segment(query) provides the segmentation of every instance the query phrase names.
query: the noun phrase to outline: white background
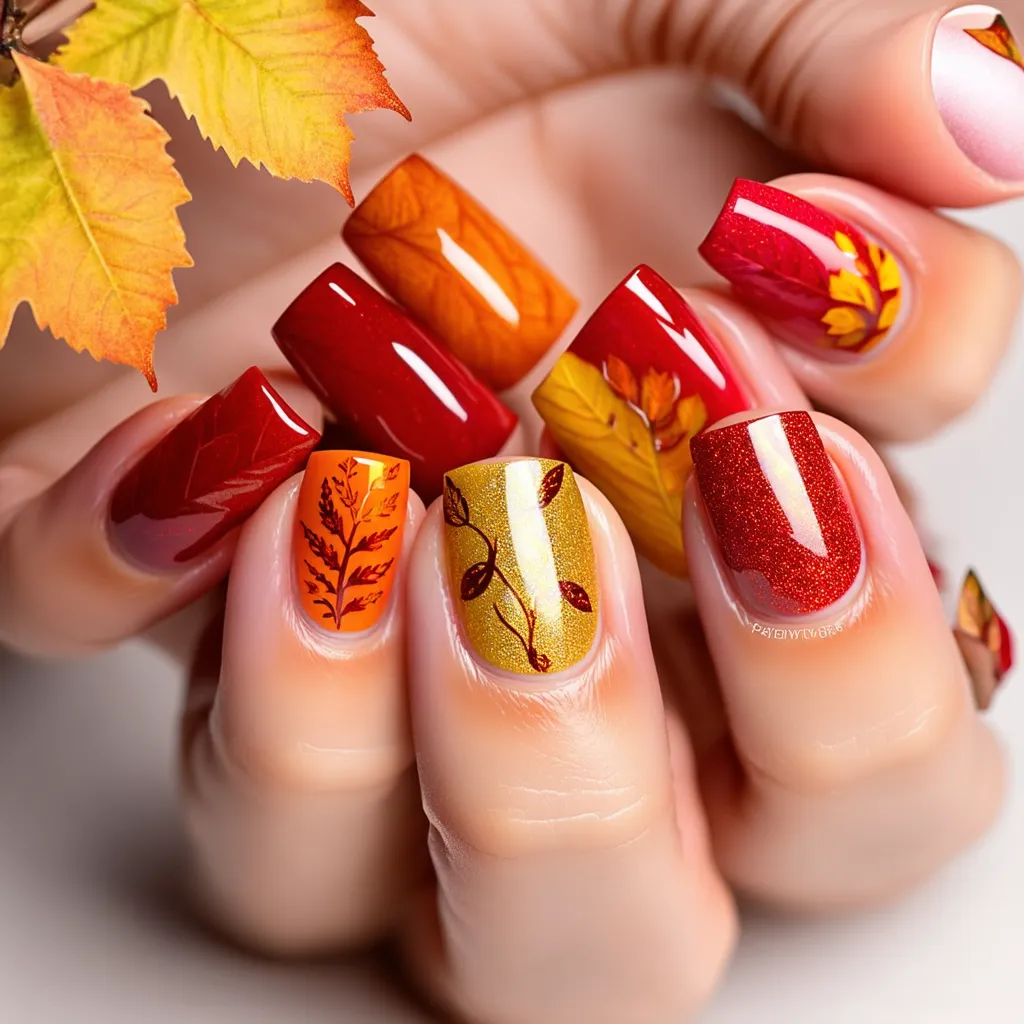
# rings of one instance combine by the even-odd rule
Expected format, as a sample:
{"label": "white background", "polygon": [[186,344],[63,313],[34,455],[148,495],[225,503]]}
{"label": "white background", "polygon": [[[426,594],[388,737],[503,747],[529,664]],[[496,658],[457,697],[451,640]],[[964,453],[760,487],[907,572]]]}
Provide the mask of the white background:
{"label": "white background", "polygon": [[[135,644],[75,666],[27,665],[0,653],[0,1023],[5,1024],[108,1024],[121,1021],[316,1022],[424,1021],[395,991],[383,968],[373,964],[286,967],[260,962],[204,936],[177,908],[176,873],[180,850],[174,802],[174,727],[180,684],[171,666],[151,651]],[[1003,821],[990,837],[920,891],[887,910],[839,920],[794,922],[746,912],[742,940],[724,987],[700,1024],[1019,1024],[1024,1018],[1024,803],[1014,783]],[[914,481],[952,577],[971,562],[1011,622],[1024,629],[1024,402],[1024,339],[1019,339],[984,405],[932,443],[900,452],[898,460]],[[1024,751],[1024,677],[1004,691],[992,717],[1011,750]],[[1024,202],[966,216],[1024,250]]]}

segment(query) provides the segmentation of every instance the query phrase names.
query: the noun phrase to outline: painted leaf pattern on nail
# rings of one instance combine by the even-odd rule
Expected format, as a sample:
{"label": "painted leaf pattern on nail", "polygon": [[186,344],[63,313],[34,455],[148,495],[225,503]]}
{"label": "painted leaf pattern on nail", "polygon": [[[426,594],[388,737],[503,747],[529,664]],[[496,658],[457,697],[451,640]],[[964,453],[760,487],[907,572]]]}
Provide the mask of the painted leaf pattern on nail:
{"label": "painted leaf pattern on nail", "polygon": [[322,460],[311,463],[309,472],[318,473],[319,486],[315,520],[304,518],[301,506],[298,527],[305,548],[298,573],[310,611],[315,610],[326,628],[349,631],[368,627],[376,620],[375,607],[388,593],[399,547],[408,485],[406,463],[334,453],[342,457],[325,473],[319,470]]}
{"label": "painted leaf pattern on nail", "polygon": [[[444,488],[444,517],[447,524],[457,529],[465,528],[476,534],[485,551],[485,557],[463,571],[460,582],[460,599],[465,602],[473,601],[485,595],[494,580],[498,581],[517,606],[520,621],[514,623],[495,600],[492,606],[495,618],[516,640],[523,650],[527,663],[535,672],[545,673],[551,670],[552,660],[549,654],[538,649],[537,638],[538,614],[531,595],[515,585],[498,562],[498,540],[472,521],[470,508],[463,494],[450,478],[446,477]],[[565,463],[559,463],[546,472],[538,489],[537,504],[540,510],[554,502],[561,489],[565,474]],[[559,580],[559,591],[566,602],[578,611],[588,614],[594,612],[590,597],[583,585],[571,580]]]}
{"label": "painted leaf pattern on nail", "polygon": [[[585,476],[601,477],[603,489],[622,516],[640,551],[672,574],[685,575],[686,565],[681,532],[681,495],[692,466],[688,441],[704,427],[708,415],[700,395],[681,396],[675,374],[650,366],[638,375],[620,359],[610,355],[603,370],[567,351],[559,358],[543,386],[534,395],[534,404],[553,432],[571,443],[574,463]],[[617,472],[609,475],[605,464],[612,463]],[[602,465],[595,462],[599,451]]]}
{"label": "painted leaf pattern on nail", "polygon": [[977,573],[973,569],[968,571],[962,585],[958,605],[954,632],[970,674],[977,703],[983,710],[990,706],[993,696],[1013,663],[1013,639],[1007,623],[997,611],[983,588]]}
{"label": "painted leaf pattern on nail", "polygon": [[988,28],[978,29],[963,29],[966,33],[991,51],[1024,69],[1024,59],[1005,18],[999,13]]}
{"label": "painted leaf pattern on nail", "polygon": [[898,266],[893,256],[873,242],[866,243],[866,253],[845,233],[837,230],[835,237],[836,246],[854,262],[854,270],[842,268],[829,276],[829,295],[836,302],[820,320],[827,327],[828,341],[839,348],[864,353],[881,343],[896,320],[901,305],[901,278]]}
{"label": "painted leaf pattern on nail", "polygon": [[376,279],[419,320],[427,325],[468,368],[498,391],[516,384],[544,355],[575,313],[577,302],[564,286],[516,239],[472,197],[422,157],[413,154],[379,182],[344,225],[345,240]]}

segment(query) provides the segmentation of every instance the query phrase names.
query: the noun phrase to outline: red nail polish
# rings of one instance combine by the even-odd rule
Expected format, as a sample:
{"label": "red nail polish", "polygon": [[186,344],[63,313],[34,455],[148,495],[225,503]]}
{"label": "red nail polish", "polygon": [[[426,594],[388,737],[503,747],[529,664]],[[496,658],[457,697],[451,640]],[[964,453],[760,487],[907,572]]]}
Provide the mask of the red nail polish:
{"label": "red nail polish", "polygon": [[290,305],[273,327],[275,341],[301,377],[332,412],[346,431],[347,445],[409,460],[413,487],[426,502],[440,495],[444,473],[457,466],[491,457],[499,452],[517,424],[516,415],[406,314],[348,268],[337,263],[317,277]]}
{"label": "red nail polish", "polygon": [[639,266],[613,290],[588,321],[534,393],[533,400],[556,443],[574,465],[611,499],[642,553],[666,572],[684,576],[686,569],[681,526],[681,496],[691,468],[689,440],[706,425],[750,406],[727,359],[689,306],[669,284],[648,266]]}
{"label": "red nail polish", "polygon": [[736,590],[750,609],[772,616],[806,616],[829,607],[845,595],[859,578],[863,557],[861,540],[851,507],[809,413],[786,412],[736,424],[700,434],[691,443],[697,482],[725,563],[732,570]]}
{"label": "red nail polish", "polygon": [[736,181],[723,209],[699,251],[705,260],[732,284],[732,290],[774,329],[780,338],[821,355],[858,357],[878,347],[888,336],[899,312],[902,294],[901,271],[893,255],[868,239],[858,228],[810,202],[774,187],[741,179]]}
{"label": "red nail polish", "polygon": [[127,474],[114,491],[110,512],[111,530],[118,548],[134,561],[147,568],[157,570],[176,569],[202,553],[252,513],[272,490],[300,467],[321,436],[290,409],[255,366],[173,428]]}

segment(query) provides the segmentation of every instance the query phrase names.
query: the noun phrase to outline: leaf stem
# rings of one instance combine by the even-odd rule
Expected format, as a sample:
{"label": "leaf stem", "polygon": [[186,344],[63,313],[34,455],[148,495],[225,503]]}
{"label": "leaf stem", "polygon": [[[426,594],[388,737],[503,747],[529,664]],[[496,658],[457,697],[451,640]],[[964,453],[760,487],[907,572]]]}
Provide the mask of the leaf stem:
{"label": "leaf stem", "polygon": [[37,2],[27,4],[27,21],[25,22],[23,34],[26,43],[31,45],[48,36],[61,32],[93,5],[94,0],[37,0]]}

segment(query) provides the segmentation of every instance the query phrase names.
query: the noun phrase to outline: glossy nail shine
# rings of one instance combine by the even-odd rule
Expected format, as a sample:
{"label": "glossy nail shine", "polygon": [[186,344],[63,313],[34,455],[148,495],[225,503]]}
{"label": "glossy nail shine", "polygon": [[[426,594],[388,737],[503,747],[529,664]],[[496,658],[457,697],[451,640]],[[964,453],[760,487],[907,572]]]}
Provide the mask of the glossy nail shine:
{"label": "glossy nail shine", "polygon": [[749,407],[744,389],[722,350],[676,290],[648,266],[638,266],[607,296],[532,396],[554,440],[580,472],[602,489],[621,515],[638,550],[666,572],[682,576],[686,572],[681,523],[682,493],[692,467],[689,442],[705,425]]}
{"label": "glossy nail shine", "polygon": [[251,514],[276,486],[301,467],[321,436],[291,409],[255,366],[176,425],[126,475],[113,493],[110,511],[111,532],[117,548],[132,561],[148,569],[167,570],[179,568],[202,553]]}
{"label": "glossy nail shine", "polygon": [[342,264],[335,264],[322,273],[296,298],[272,328],[275,341],[303,380],[333,413],[349,441],[371,451],[409,460],[413,487],[427,503],[439,495],[444,472],[457,465],[495,456],[518,424],[516,416],[423,329],[364,280]]}
{"label": "glossy nail shine", "polygon": [[476,200],[431,163],[415,153],[396,166],[369,193],[344,225],[343,238],[378,282],[480,379],[498,391],[513,386],[544,356],[572,318],[578,302],[548,269]]}
{"label": "glossy nail shine", "polygon": [[700,434],[691,444],[699,490],[726,566],[731,570],[736,591],[751,611],[773,617],[805,616],[824,610],[844,597],[859,579],[863,560],[862,542],[852,509],[810,414],[802,411],[786,412],[735,424]]}
{"label": "glossy nail shine", "polygon": [[811,202],[774,187],[738,179],[699,253],[713,268],[730,282],[734,293],[782,339],[821,356],[850,359],[860,358],[887,342],[900,314],[903,297],[902,273],[894,256],[850,223]]}

